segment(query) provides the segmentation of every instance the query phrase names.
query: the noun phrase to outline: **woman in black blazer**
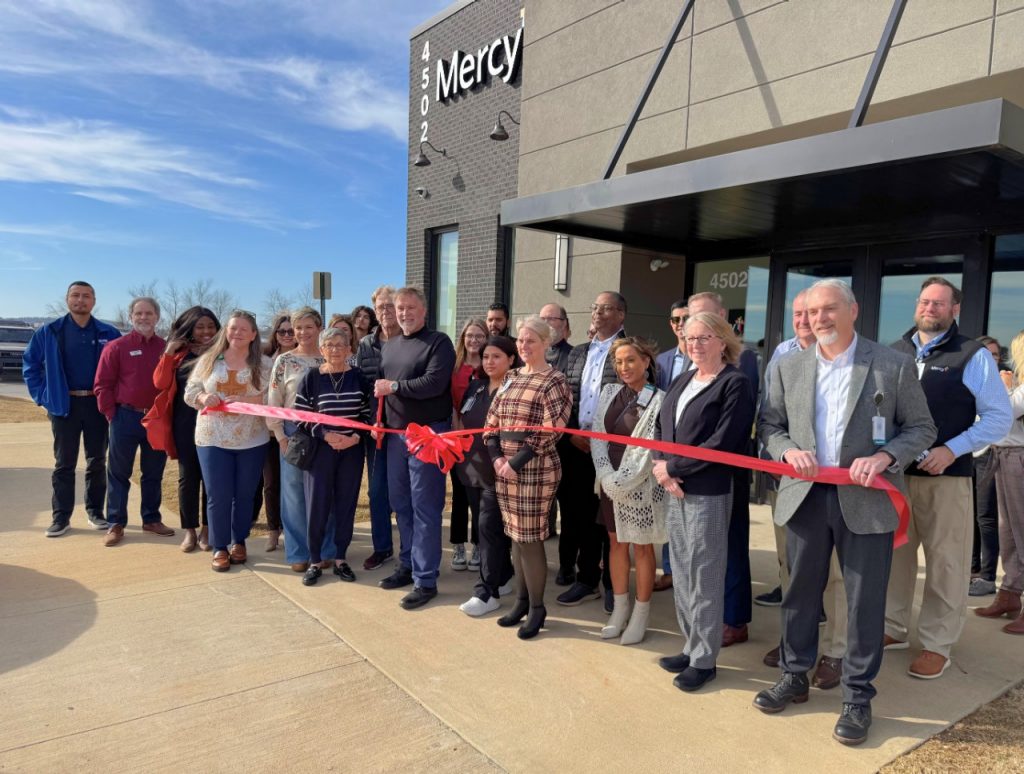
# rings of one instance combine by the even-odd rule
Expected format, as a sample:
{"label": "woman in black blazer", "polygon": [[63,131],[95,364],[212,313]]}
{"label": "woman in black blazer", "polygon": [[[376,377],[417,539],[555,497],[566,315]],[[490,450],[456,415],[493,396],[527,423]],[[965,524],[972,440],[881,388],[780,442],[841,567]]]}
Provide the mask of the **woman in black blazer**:
{"label": "woman in black blazer", "polygon": [[[680,655],[663,657],[658,663],[669,672],[679,673],[673,684],[685,691],[694,691],[716,676],[716,662],[722,638],[729,519],[732,499],[732,470],[728,465],[657,453],[653,474],[670,496],[667,524],[672,567],[677,568],[673,588],[678,620],[686,645]],[[686,352],[696,367],[676,379],[663,403],[655,436],[662,440],[734,453],[746,453],[755,413],[748,378],[734,366],[743,347],[724,318],[706,312],[691,316],[685,326]]]}

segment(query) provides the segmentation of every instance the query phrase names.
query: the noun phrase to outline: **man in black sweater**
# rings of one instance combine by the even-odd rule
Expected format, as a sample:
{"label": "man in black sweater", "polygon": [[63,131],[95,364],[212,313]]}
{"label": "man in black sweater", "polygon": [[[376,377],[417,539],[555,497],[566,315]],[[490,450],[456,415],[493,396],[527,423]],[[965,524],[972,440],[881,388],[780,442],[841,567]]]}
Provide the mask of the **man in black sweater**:
{"label": "man in black sweater", "polygon": [[[406,287],[397,291],[394,298],[401,335],[389,340],[382,350],[380,378],[374,384],[374,395],[384,400],[384,426],[402,430],[412,423],[429,426],[437,432],[449,431],[452,412],[451,379],[455,362],[455,350],[446,334],[425,328],[427,310],[425,297],[419,289]],[[399,565],[392,575],[380,582],[382,588],[393,589],[413,584],[415,588],[400,601],[403,608],[414,609],[422,606],[436,596],[441,554],[441,529],[446,477],[436,465],[418,460],[408,452],[404,435],[389,433],[385,442],[390,503],[394,509],[400,537]]]}

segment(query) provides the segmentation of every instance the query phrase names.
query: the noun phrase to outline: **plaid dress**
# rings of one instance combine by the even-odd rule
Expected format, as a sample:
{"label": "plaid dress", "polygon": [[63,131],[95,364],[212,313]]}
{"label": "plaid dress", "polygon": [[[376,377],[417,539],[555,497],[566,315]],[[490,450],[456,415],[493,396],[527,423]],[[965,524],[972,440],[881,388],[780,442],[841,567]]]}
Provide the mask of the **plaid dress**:
{"label": "plaid dress", "polygon": [[[555,447],[561,433],[531,433],[523,440],[500,439],[503,456],[510,460],[526,443],[537,453],[518,473],[516,482],[496,477],[496,491],[506,534],[513,540],[524,543],[546,540],[549,533],[548,516],[561,476],[561,466]],[[494,431],[484,433],[485,441],[498,435],[500,428],[524,425],[564,427],[570,414],[572,397],[564,375],[553,369],[538,373],[523,373],[518,369],[512,369],[493,399],[484,426]]]}

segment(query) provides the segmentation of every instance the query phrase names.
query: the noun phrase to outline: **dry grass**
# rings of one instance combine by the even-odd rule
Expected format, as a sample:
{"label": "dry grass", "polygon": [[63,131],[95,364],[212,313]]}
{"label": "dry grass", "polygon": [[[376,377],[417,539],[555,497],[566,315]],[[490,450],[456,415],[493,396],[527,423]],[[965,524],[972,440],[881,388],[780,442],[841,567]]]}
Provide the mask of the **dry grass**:
{"label": "dry grass", "polygon": [[1020,684],[1001,697],[979,709],[953,726],[882,769],[887,774],[908,774],[912,772],[956,772],[960,774],[1007,774],[1024,771],[1024,684]]}
{"label": "dry grass", "polygon": [[43,422],[47,421],[47,412],[30,400],[5,396],[0,396],[0,423],[10,423]]}

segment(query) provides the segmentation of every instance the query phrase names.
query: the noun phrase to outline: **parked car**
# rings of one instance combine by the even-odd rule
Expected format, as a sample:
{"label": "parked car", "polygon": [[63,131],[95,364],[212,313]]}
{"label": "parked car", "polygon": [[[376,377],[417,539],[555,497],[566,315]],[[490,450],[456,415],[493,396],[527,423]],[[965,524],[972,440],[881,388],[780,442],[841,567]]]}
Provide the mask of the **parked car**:
{"label": "parked car", "polygon": [[0,322],[0,367],[0,371],[4,376],[9,372],[16,372],[20,376],[22,370],[23,354],[34,332],[33,328],[29,324],[19,321],[5,320]]}

